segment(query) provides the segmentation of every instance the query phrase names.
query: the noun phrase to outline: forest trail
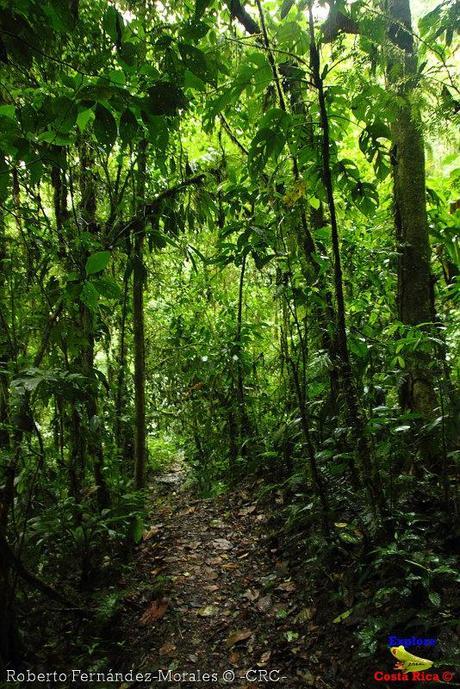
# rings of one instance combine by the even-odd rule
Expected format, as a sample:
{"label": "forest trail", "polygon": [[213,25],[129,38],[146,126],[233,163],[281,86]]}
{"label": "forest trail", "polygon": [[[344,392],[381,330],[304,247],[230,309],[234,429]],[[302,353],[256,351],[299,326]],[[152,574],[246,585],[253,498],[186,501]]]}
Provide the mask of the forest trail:
{"label": "forest trail", "polygon": [[[305,604],[305,593],[289,573],[288,564],[270,543],[267,536],[268,516],[246,488],[211,499],[195,499],[181,484],[182,475],[179,467],[177,473],[162,477],[153,489],[157,494],[153,499],[151,515],[137,557],[134,578],[130,583],[132,593],[126,598],[121,630],[126,641],[124,656],[126,667],[145,673],[172,670],[176,679],[160,681],[160,686],[187,688],[201,686],[232,686],[242,688],[275,686],[286,689],[309,686],[326,688],[332,686],[315,674],[320,658],[313,653],[318,630],[313,620],[314,610]],[[199,672],[218,675],[210,681],[200,676]],[[182,681],[177,682],[178,674],[185,675]],[[149,686],[147,682],[128,686]]]}

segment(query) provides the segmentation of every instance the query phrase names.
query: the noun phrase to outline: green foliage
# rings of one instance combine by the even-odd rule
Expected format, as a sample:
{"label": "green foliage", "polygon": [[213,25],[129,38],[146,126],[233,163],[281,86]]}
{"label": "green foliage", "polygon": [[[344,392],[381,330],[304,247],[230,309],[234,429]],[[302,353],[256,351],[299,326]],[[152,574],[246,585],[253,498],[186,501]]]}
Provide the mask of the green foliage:
{"label": "green foliage", "polygon": [[[253,7],[238,17],[233,3],[124,3],[21,0],[0,3],[0,398],[0,511],[5,514],[7,539],[29,568],[58,588],[106,587],[130,546],[142,542],[145,494],[132,487],[139,428],[147,435],[148,465],[153,476],[183,462],[190,489],[211,498],[256,475],[262,496],[272,500],[275,533],[300,559],[308,552],[306,570],[313,587],[323,585],[325,568],[338,567],[329,590],[331,625],[353,625],[364,655],[376,651],[375,636],[439,617],[439,629],[453,617],[448,591],[456,582],[448,522],[456,494],[454,463],[458,462],[459,236],[458,88],[453,73],[458,6],[447,0],[419,18],[418,64],[412,70],[390,39],[393,30],[380,6],[358,2],[333,8],[324,22],[319,11],[311,31],[305,2],[262,2],[268,46]],[[434,310],[431,322],[404,320],[399,312],[401,257],[408,248],[394,230],[395,135],[402,113],[417,124],[411,146],[423,134],[426,143],[427,207],[431,249],[420,261],[431,273]],[[435,403],[428,420],[405,405],[403,395],[420,383],[412,374],[419,359],[432,382]],[[96,601],[98,625],[111,624],[121,603],[116,591]],[[359,27],[359,37],[332,31],[339,8]],[[27,620],[29,600],[17,586],[18,620]],[[98,656],[102,640],[88,640],[86,655]],[[397,83],[387,87],[391,63],[400,73]],[[436,465],[428,463],[428,440],[435,447]],[[360,447],[369,445],[370,478]],[[361,590],[339,575],[341,566]],[[344,313],[339,313],[339,292],[344,291]],[[145,355],[145,382],[138,361]],[[145,397],[145,424],[138,402]],[[338,237],[331,231],[335,213]]]}
{"label": "green foliage", "polygon": [[106,251],[102,251],[91,255],[87,260],[85,268],[87,275],[91,275],[103,271],[107,266],[110,260],[110,252]]}

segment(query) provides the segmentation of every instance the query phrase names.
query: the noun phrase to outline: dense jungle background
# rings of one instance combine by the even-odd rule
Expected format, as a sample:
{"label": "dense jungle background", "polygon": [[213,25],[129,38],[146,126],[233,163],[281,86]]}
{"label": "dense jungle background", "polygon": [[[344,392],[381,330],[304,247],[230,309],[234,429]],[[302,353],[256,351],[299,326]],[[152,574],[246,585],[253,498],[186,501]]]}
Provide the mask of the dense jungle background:
{"label": "dense jungle background", "polygon": [[[458,46],[459,6],[452,0],[282,0],[131,0],[0,0],[0,650],[5,686],[27,686],[19,673],[81,668],[85,671],[235,669],[235,686],[268,686],[243,674],[245,668],[281,669],[284,680],[269,685],[326,689],[399,685],[374,678],[375,670],[391,671],[388,635],[430,637],[437,643],[420,654],[451,670],[458,661],[459,603],[459,453],[460,202]],[[111,683],[103,678],[49,681],[47,686],[151,686],[141,681]],[[180,685],[197,686],[189,676]]]}

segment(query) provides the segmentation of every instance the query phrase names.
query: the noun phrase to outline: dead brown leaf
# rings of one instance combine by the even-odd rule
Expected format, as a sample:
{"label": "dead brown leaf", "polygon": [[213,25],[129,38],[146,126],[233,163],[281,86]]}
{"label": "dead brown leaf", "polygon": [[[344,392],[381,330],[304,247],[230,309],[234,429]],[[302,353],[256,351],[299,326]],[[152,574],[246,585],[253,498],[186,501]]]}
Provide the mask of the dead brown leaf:
{"label": "dead brown leaf", "polygon": [[160,647],[159,652],[160,655],[170,655],[176,650],[176,646],[173,643],[167,642]]}
{"label": "dead brown leaf", "polygon": [[261,612],[267,612],[268,610],[271,606],[271,597],[270,595],[266,595],[258,600],[256,604],[257,609]]}
{"label": "dead brown leaf", "polygon": [[144,625],[150,624],[162,618],[166,612],[169,605],[168,601],[164,599],[154,600],[143,614],[139,620],[140,624]]}
{"label": "dead brown leaf", "polygon": [[216,606],[210,605],[208,605],[198,610],[196,614],[200,616],[201,617],[210,617],[216,615],[219,611],[219,610]]}
{"label": "dead brown leaf", "polygon": [[246,640],[250,638],[253,632],[249,629],[243,629],[241,630],[237,630],[231,633],[226,642],[227,648],[231,648],[238,643]]}
{"label": "dead brown leaf", "polygon": [[262,655],[257,663],[257,665],[261,667],[265,666],[270,659],[271,655],[271,651],[266,651],[266,652],[262,654]]}
{"label": "dead brown leaf", "polygon": [[301,623],[306,622],[312,619],[314,615],[314,610],[311,608],[305,607],[297,614],[296,618],[296,622]]}
{"label": "dead brown leaf", "polygon": [[144,532],[143,537],[143,541],[147,541],[148,540],[159,533],[160,533],[164,525],[165,524],[162,523],[154,525],[151,528]]}
{"label": "dead brown leaf", "polygon": [[234,651],[232,651],[229,656],[229,661],[232,665],[237,666],[239,663],[240,658],[240,654],[238,652]]}
{"label": "dead brown leaf", "polygon": [[233,546],[231,542],[226,539],[222,538],[217,538],[219,539],[215,539],[212,543],[214,547],[220,550],[230,550]]}
{"label": "dead brown leaf", "polygon": [[257,506],[256,505],[252,505],[241,509],[238,513],[239,516],[246,516],[253,513],[256,509]]}
{"label": "dead brown leaf", "polygon": [[243,597],[247,599],[251,602],[255,602],[259,597],[260,596],[260,592],[258,591],[254,591],[250,589],[248,589],[243,593]]}
{"label": "dead brown leaf", "polygon": [[292,592],[296,590],[296,584],[291,580],[287,580],[283,582],[277,587],[277,588],[286,592]]}

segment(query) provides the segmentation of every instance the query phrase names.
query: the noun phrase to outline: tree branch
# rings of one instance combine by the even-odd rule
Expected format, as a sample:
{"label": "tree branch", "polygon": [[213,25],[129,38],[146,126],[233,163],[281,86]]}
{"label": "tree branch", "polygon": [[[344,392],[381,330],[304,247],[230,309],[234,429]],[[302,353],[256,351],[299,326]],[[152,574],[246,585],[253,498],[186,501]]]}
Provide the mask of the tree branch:
{"label": "tree branch", "polygon": [[158,210],[162,202],[167,199],[172,197],[191,186],[203,183],[206,177],[206,173],[201,173],[186,179],[174,186],[166,189],[161,192],[149,202],[144,205],[138,214],[134,216],[129,220],[123,223],[121,228],[116,234],[111,243],[111,249],[115,246],[117,242],[129,229],[142,223]]}
{"label": "tree branch", "polygon": [[229,8],[231,15],[239,21],[246,30],[249,33],[253,35],[256,34],[261,34],[261,29],[255,20],[254,20],[241,3],[240,0],[229,0]]}
{"label": "tree branch", "polygon": [[23,580],[34,588],[38,590],[49,598],[58,602],[66,606],[76,608],[75,604],[63,596],[57,591],[27,570],[20,559],[16,556],[3,535],[0,535],[0,555],[3,560],[13,567],[16,572]]}

